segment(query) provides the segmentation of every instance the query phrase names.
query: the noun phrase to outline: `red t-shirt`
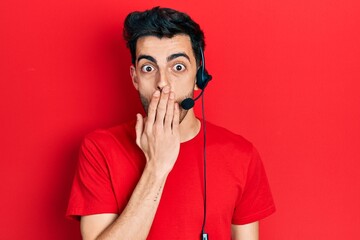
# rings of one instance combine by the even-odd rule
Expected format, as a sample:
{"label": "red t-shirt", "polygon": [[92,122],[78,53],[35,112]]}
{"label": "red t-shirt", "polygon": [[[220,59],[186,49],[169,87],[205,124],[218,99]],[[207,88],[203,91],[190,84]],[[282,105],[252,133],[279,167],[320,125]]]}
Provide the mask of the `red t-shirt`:
{"label": "red t-shirt", "polygon": [[[263,165],[257,152],[251,143],[240,136],[207,122],[206,126],[207,144],[206,150],[207,182],[207,206],[206,231],[212,240],[231,239],[231,224],[244,224],[257,221],[275,212],[275,207]],[[96,131],[86,136],[81,147],[78,166],[73,185],[66,216],[76,217],[86,215],[104,213],[114,213],[121,214],[127,203],[141,175],[145,165],[145,159],[142,152],[135,143],[135,122],[131,122],[109,129]],[[172,170],[168,176],[160,202],[149,234],[147,239],[199,239],[203,220],[203,127],[198,134],[189,141],[181,143],[179,156]]]}

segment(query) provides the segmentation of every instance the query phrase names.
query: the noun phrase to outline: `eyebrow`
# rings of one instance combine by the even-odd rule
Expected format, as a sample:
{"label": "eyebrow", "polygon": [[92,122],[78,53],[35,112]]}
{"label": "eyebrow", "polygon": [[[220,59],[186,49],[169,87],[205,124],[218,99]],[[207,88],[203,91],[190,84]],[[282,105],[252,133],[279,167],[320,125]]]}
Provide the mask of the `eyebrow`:
{"label": "eyebrow", "polygon": [[[179,57],[184,57],[189,60],[190,63],[190,57],[185,53],[175,53],[167,57],[167,60],[168,62]],[[137,62],[138,62],[142,59],[146,59],[156,64],[157,64],[157,60],[153,57],[149,55],[146,55],[142,54],[137,58]]]}
{"label": "eyebrow", "polygon": [[141,59],[146,59],[150,61],[155,63],[156,65],[157,62],[155,58],[149,55],[140,55],[137,60],[138,63]]}
{"label": "eyebrow", "polygon": [[190,63],[190,59],[188,55],[184,53],[176,53],[174,54],[173,54],[167,57],[167,60],[168,62],[176,58],[180,57],[184,57],[188,59]]}

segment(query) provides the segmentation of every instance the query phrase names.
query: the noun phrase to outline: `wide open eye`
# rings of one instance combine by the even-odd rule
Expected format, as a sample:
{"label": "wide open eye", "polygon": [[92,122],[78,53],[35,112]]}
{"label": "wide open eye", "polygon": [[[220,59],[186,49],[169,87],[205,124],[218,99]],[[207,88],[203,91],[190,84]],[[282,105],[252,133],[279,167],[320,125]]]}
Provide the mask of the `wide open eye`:
{"label": "wide open eye", "polygon": [[175,70],[173,71],[180,72],[181,72],[185,70],[186,69],[184,65],[179,63],[178,63],[176,64],[175,64],[173,68]]}
{"label": "wide open eye", "polygon": [[143,67],[142,65],[141,71],[147,73],[149,73],[155,70],[155,68],[153,66],[149,65],[144,65]]}

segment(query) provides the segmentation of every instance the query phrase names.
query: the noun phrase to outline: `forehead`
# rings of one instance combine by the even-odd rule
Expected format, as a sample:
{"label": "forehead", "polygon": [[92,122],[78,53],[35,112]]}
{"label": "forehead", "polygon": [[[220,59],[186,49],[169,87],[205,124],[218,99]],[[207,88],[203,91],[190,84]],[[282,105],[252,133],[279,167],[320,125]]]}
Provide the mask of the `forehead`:
{"label": "forehead", "polygon": [[136,49],[136,57],[140,55],[149,55],[153,57],[158,60],[164,59],[172,54],[177,53],[186,53],[190,58],[195,59],[194,54],[192,48],[190,37],[187,35],[176,35],[171,38],[166,37],[160,38],[153,36],[146,36],[142,37],[137,40]]}

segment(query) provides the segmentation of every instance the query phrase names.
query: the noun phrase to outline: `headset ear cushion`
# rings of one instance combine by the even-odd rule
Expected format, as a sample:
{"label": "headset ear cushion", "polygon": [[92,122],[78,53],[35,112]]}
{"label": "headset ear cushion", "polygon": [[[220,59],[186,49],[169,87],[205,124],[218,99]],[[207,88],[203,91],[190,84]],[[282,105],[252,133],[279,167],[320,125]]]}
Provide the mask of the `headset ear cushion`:
{"label": "headset ear cushion", "polygon": [[204,72],[202,68],[199,68],[196,75],[196,85],[197,85],[199,89],[203,90],[207,85],[208,83],[212,78],[212,76],[208,74],[206,69],[205,68]]}
{"label": "headset ear cushion", "polygon": [[196,79],[196,84],[199,89],[203,89],[204,88],[203,77],[203,72],[201,67],[197,70]]}
{"label": "headset ear cushion", "polygon": [[207,70],[205,68],[204,77],[206,80],[205,79],[206,86],[207,84],[211,79],[212,81],[212,75],[208,74]]}

